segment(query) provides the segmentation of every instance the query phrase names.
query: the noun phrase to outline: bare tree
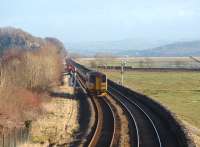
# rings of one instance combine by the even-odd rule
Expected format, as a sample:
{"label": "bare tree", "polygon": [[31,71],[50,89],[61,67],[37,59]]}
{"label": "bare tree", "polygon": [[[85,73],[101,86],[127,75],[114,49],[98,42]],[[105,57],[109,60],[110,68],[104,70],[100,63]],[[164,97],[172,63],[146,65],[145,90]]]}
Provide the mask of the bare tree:
{"label": "bare tree", "polygon": [[50,90],[52,86],[58,83],[60,78],[61,73],[63,68],[62,65],[62,59],[60,54],[58,51],[57,47],[50,43],[46,43],[42,48],[34,51],[26,51],[22,52],[19,50],[13,49],[6,52],[3,56],[0,61],[0,113],[8,115],[8,118],[12,117],[16,120],[21,120],[30,119],[37,114],[35,110],[39,110],[40,108],[39,106],[38,108],[39,100],[36,94]]}

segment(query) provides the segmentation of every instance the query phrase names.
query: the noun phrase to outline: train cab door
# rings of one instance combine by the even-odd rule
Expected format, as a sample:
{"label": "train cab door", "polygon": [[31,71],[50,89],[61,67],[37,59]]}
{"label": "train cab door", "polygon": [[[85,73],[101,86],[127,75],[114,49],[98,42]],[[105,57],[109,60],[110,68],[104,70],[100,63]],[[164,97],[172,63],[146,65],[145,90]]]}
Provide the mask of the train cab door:
{"label": "train cab door", "polygon": [[96,76],[96,91],[99,91],[101,88],[101,78],[98,76]]}

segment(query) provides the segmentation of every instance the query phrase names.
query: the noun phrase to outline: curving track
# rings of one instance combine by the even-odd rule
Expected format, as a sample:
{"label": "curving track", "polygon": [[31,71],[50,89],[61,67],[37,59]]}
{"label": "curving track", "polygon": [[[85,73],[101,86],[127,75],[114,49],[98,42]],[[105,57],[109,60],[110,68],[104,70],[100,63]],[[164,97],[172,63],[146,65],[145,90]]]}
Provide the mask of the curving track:
{"label": "curving track", "polygon": [[128,97],[127,97],[122,93],[116,89],[113,89],[115,88],[109,86],[108,92],[112,95],[113,99],[114,98],[124,106],[131,116],[132,119],[134,123],[134,130],[132,130],[133,137],[136,136],[137,139],[133,142],[132,146],[137,147],[179,147],[176,137],[166,126],[165,122],[164,122],[150,110],[145,106],[139,102],[132,98]]}
{"label": "curving track", "polygon": [[[124,112],[129,119],[129,130],[130,128],[129,134],[131,139],[130,144],[134,147],[181,147],[176,139],[176,135],[168,128],[168,124],[165,122],[151,110],[139,101],[138,100],[126,95],[126,93],[119,91],[115,87],[108,85],[108,94],[119,103],[120,103],[123,108]],[[115,135],[119,133],[119,124],[117,116],[115,109],[112,105],[108,100],[106,96],[102,97],[91,97],[92,101],[96,111],[96,115],[95,117],[96,121],[91,139],[87,142],[89,143],[85,146],[94,147],[113,147],[118,146],[119,135]]]}
{"label": "curving track", "polygon": [[116,146],[118,135],[116,135],[118,130],[116,129],[118,128],[117,126],[118,122],[115,120],[117,120],[117,116],[115,111],[109,102],[106,98],[107,97],[96,98],[98,97],[92,97],[92,100],[96,110],[96,120],[95,131],[91,140],[88,146],[91,147],[105,147]]}
{"label": "curving track", "polygon": [[[122,109],[126,115],[129,121],[129,127],[130,145],[134,147],[187,147],[188,145],[186,140],[186,136],[182,136],[179,139],[179,135],[176,131],[182,130],[177,127],[177,123],[174,121],[164,121],[173,117],[166,115],[161,115],[154,109],[147,106],[149,101],[141,101],[140,96],[134,94],[130,91],[123,88],[116,84],[109,84],[112,82],[108,82],[108,90],[108,94],[119,103]],[[113,147],[118,146],[119,134],[120,123],[118,117],[116,110],[110,101],[106,97],[91,97],[95,110],[95,115],[96,121],[92,131],[90,139],[89,138],[87,146],[93,147],[95,146],[104,147],[108,147],[112,146]],[[84,85],[79,81],[80,84],[84,92]],[[77,68],[86,68],[81,66]],[[169,123],[173,123],[175,125],[172,125]],[[175,130],[172,130],[172,128],[175,128]],[[180,134],[183,132],[179,132]],[[166,116],[168,117],[161,117]],[[170,126],[175,126],[175,127]]]}
{"label": "curving track", "polygon": [[[119,122],[116,120],[118,120],[117,115],[115,110],[106,97],[96,97],[90,96],[88,93],[88,95],[91,99],[94,107],[95,109],[95,122],[93,130],[91,133],[92,137],[84,145],[84,146],[91,147],[108,147],[112,146],[112,147],[116,146],[118,139],[119,136],[117,135]],[[87,93],[82,82],[78,79],[77,80],[77,81],[79,84],[84,93]]]}
{"label": "curving track", "polygon": [[[119,103],[123,108],[124,112],[129,119],[129,130],[130,128],[129,134],[131,139],[130,144],[134,147],[179,147],[178,143],[174,134],[168,129],[163,121],[150,110],[145,106],[136,100],[126,96],[122,93],[113,87],[108,86],[108,94]],[[119,134],[119,128],[120,122],[116,120],[118,120],[115,108],[108,100],[106,96],[102,97],[91,97],[96,113],[95,111],[96,117],[95,115],[96,122],[93,129],[94,129],[91,139],[88,142],[90,143],[85,146],[94,147],[113,147],[118,146]]]}

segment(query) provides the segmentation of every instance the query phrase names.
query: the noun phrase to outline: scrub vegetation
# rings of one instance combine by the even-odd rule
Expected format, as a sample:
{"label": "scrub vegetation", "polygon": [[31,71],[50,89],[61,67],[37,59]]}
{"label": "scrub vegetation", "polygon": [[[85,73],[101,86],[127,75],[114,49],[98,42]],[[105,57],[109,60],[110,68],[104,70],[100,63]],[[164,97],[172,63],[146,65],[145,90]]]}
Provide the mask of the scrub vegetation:
{"label": "scrub vegetation", "polygon": [[46,102],[42,104],[45,112],[41,115],[38,118],[38,119],[32,122],[32,127],[30,133],[30,138],[28,142],[20,146],[23,147],[46,146],[51,145],[57,145],[64,146],[68,145],[73,142],[74,134],[78,129],[79,128],[78,117],[78,113],[79,103],[74,97],[73,87],[69,87],[68,84],[68,78],[65,76],[63,81],[64,85],[56,87],[53,88],[53,93],[51,97],[51,101]]}
{"label": "scrub vegetation", "polygon": [[42,111],[41,103],[44,96],[51,88],[59,82],[61,74],[62,68],[61,55],[59,50],[56,45],[50,42],[46,42],[44,45],[37,49],[33,50],[18,49],[14,48],[10,49],[6,49],[0,58],[0,124],[1,128],[9,127],[9,128],[21,126],[25,120],[32,120],[36,118]]}

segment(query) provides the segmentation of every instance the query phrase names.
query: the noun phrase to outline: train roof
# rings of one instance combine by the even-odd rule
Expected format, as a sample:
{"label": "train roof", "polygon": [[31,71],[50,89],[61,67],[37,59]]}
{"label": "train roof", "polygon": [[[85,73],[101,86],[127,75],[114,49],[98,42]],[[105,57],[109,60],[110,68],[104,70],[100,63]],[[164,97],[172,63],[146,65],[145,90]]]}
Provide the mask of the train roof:
{"label": "train roof", "polygon": [[71,59],[67,60],[73,65],[79,69],[77,70],[79,70],[85,74],[89,74],[92,75],[90,74],[95,75],[105,75],[106,77],[106,75],[98,71],[92,70],[76,62]]}
{"label": "train roof", "polygon": [[105,74],[98,71],[96,71],[93,70],[88,72],[89,74],[93,74],[104,75],[105,75]]}

